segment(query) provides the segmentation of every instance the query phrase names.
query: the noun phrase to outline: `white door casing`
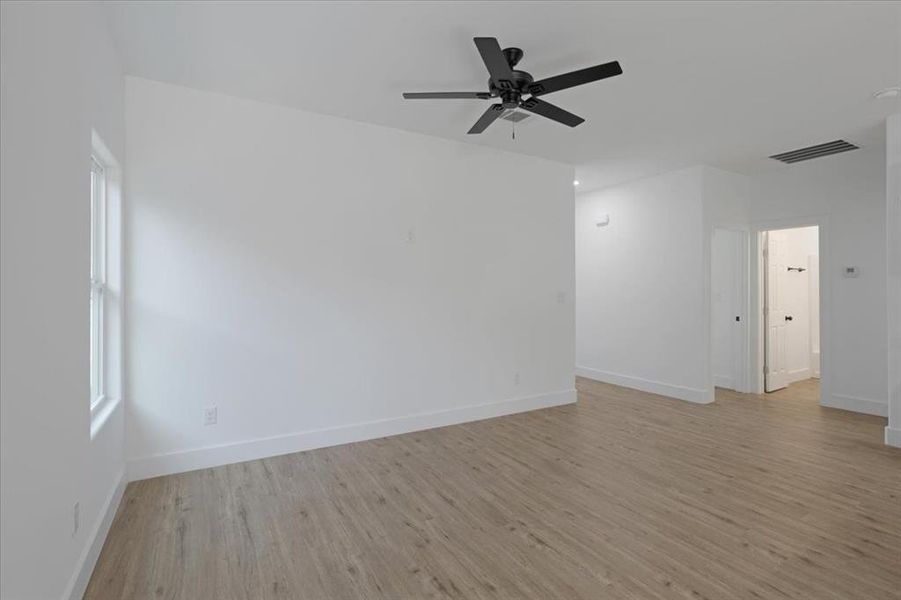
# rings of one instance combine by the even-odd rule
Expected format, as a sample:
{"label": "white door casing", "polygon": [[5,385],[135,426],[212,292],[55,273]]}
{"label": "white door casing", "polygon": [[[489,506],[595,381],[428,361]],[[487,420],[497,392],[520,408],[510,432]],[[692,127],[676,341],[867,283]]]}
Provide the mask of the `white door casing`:
{"label": "white door casing", "polygon": [[819,257],[811,255],[808,258],[810,315],[810,351],[811,355],[810,359],[811,375],[816,378],[820,378],[820,320],[819,313],[820,309],[819,288]]}

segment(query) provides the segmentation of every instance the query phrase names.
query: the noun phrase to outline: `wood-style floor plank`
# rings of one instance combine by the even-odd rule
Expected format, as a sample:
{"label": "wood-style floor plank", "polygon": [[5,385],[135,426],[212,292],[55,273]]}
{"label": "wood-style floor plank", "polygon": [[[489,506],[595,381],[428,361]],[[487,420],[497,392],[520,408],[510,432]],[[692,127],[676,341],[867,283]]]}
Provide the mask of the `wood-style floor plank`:
{"label": "wood-style floor plank", "polygon": [[697,405],[579,378],[579,404],[130,483],[86,592],[86,599],[335,599],[503,598],[664,600],[677,599],[901,599],[901,451],[882,445],[884,419],[819,407],[815,379],[761,397],[718,389],[715,404]]}

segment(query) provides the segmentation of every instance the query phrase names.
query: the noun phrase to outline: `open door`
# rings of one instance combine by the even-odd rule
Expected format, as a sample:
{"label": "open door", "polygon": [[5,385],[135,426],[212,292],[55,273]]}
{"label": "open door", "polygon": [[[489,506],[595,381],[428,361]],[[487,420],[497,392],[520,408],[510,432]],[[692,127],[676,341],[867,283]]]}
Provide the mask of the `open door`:
{"label": "open door", "polygon": [[765,290],[765,300],[764,311],[766,343],[765,348],[765,391],[770,392],[786,387],[790,381],[787,362],[787,352],[786,327],[793,317],[785,312],[785,280],[787,275],[786,252],[786,235],[784,231],[775,230],[764,232]]}

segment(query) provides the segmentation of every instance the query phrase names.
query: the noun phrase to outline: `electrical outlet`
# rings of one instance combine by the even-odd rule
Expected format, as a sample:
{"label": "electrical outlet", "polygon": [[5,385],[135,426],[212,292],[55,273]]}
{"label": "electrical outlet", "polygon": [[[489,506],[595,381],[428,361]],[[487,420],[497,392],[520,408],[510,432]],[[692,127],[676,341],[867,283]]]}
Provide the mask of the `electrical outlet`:
{"label": "electrical outlet", "polygon": [[80,522],[80,502],[75,502],[73,509],[73,525],[72,538],[78,533]]}
{"label": "electrical outlet", "polygon": [[566,292],[562,291],[558,291],[556,295],[556,299],[557,303],[562,304],[566,303]]}
{"label": "electrical outlet", "polygon": [[520,383],[520,373],[518,372],[517,371],[514,375],[514,383],[515,385],[519,385]]}
{"label": "electrical outlet", "polygon": [[416,240],[416,234],[415,229],[411,228],[407,231],[406,239],[406,243],[414,243]]}
{"label": "electrical outlet", "polygon": [[206,407],[203,412],[203,425],[205,426],[216,425],[218,420],[218,410],[216,406],[212,406],[210,407]]}

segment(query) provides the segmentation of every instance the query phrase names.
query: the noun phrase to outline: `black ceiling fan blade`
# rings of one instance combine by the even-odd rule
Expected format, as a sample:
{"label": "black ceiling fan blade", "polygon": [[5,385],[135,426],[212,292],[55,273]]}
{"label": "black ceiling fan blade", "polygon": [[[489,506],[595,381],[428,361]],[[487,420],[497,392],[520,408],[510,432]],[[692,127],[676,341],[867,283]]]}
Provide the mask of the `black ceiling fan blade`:
{"label": "black ceiling fan blade", "polygon": [[531,98],[521,102],[520,107],[523,109],[566,125],[570,127],[574,127],[584,122],[584,119],[552,104],[536,98]]}
{"label": "black ceiling fan blade", "polygon": [[622,69],[617,60],[607,63],[551,77],[537,81],[529,85],[528,90],[531,95],[537,96],[546,94],[581,85],[622,74]]}
{"label": "black ceiling fan blade", "polygon": [[487,92],[406,92],[402,94],[404,99],[487,99],[491,98],[491,94]]}
{"label": "black ceiling fan blade", "polygon": [[496,104],[492,104],[483,114],[467,133],[470,134],[480,134],[492,123],[506,111],[501,103]]}
{"label": "black ceiling fan blade", "polygon": [[501,48],[496,38],[477,37],[473,39],[476,46],[496,87],[500,89],[510,90],[514,88],[513,81],[513,73]]}

